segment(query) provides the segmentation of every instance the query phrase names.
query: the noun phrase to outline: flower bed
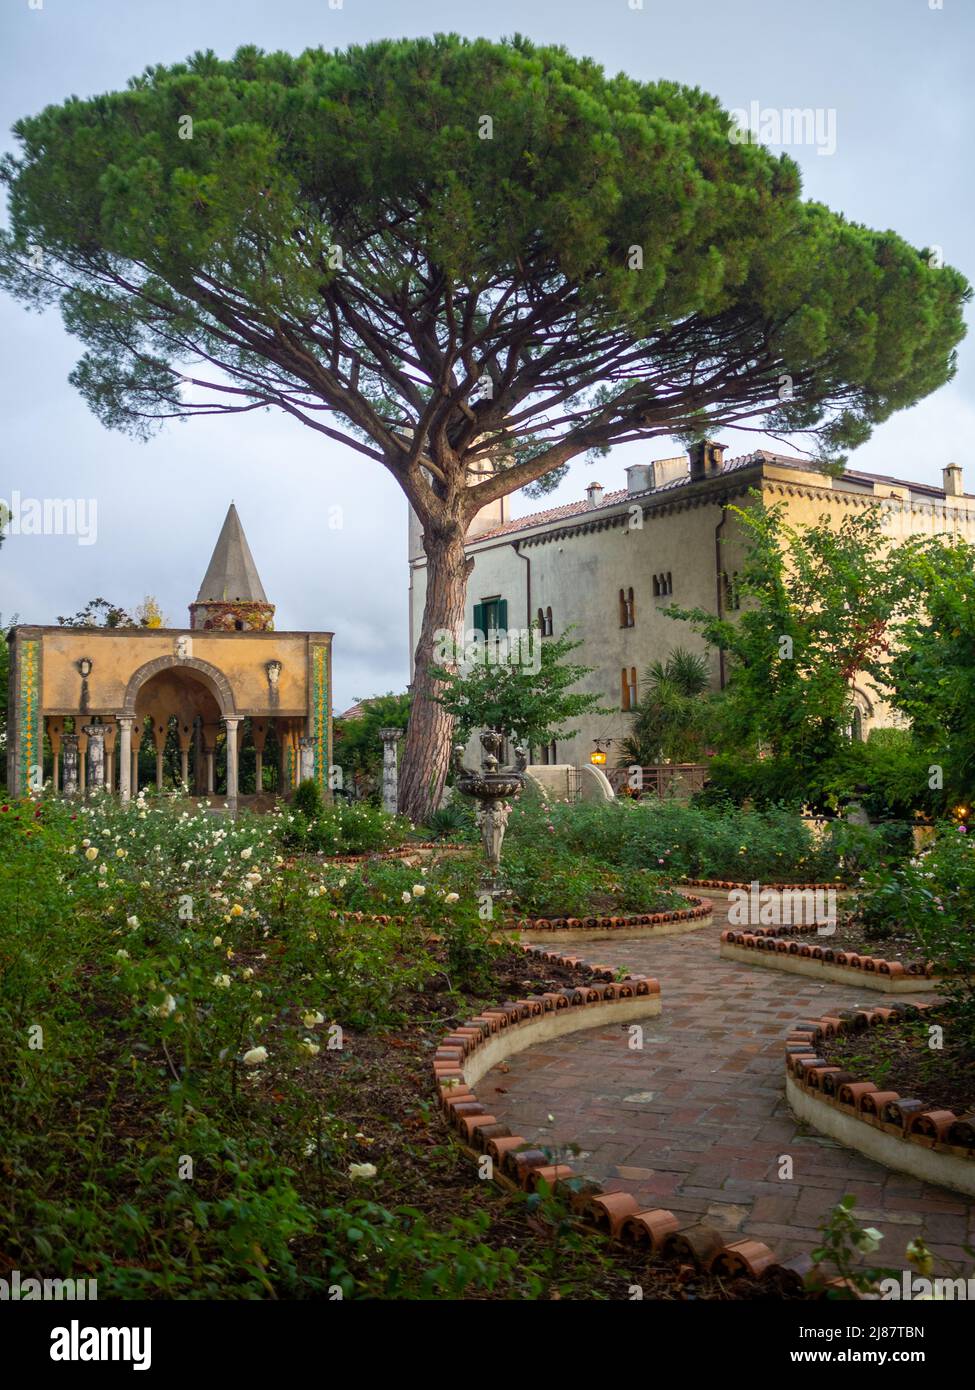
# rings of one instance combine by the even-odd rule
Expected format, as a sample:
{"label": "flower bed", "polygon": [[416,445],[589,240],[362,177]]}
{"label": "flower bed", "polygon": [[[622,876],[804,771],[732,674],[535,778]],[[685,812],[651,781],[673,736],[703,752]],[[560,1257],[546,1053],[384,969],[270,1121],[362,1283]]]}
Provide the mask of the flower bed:
{"label": "flower bed", "polygon": [[403,860],[417,852],[460,853],[470,853],[470,846],[444,843],[437,841],[419,841],[404,844],[388,849],[361,852],[353,854],[320,854],[323,863],[339,866],[349,866],[376,860]]}
{"label": "flower bed", "polygon": [[786,1095],[795,1114],[818,1131],[895,1170],[970,1195],[975,1195],[975,1110],[960,1114],[951,1109],[930,1107],[921,1100],[905,1097],[893,1089],[884,1089],[856,1071],[832,1063],[828,1054],[830,1040],[872,1028],[895,1027],[900,1021],[919,1017],[931,1007],[929,1003],[839,1013],[796,1025],[786,1040]]}

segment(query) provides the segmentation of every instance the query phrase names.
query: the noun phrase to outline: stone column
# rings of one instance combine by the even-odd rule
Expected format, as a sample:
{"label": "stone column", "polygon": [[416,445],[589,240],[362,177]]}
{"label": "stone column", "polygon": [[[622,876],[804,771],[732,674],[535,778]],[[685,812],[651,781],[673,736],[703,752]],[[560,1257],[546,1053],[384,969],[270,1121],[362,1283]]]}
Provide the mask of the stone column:
{"label": "stone column", "polygon": [[384,810],[391,814],[396,814],[398,803],[398,785],[397,742],[402,736],[402,730],[397,728],[383,728],[378,731],[383,743],[383,784],[382,793]]}
{"label": "stone column", "polygon": [[226,757],[227,791],[226,797],[228,813],[233,818],[237,815],[238,793],[238,746],[237,733],[239,722],[238,717],[225,717],[223,721],[226,729]]}
{"label": "stone column", "polygon": [[75,733],[63,735],[63,788],[65,795],[75,795],[78,791],[78,770],[79,760],[78,737]]}
{"label": "stone column", "polygon": [[87,784],[87,760],[88,738],[83,725],[78,732],[79,721],[75,720],[75,727],[78,751],[77,773],[78,777],[78,789],[82,794],[86,794]]}
{"label": "stone column", "polygon": [[116,782],[116,749],[118,730],[117,722],[113,718],[103,723],[104,735],[105,759],[105,786],[114,793]]}
{"label": "stone column", "polygon": [[255,751],[255,791],[259,796],[263,791],[263,756],[267,733],[267,721],[252,719],[251,724],[252,735]]}
{"label": "stone column", "polygon": [[118,716],[118,723],[120,731],[119,742],[119,789],[120,799],[123,804],[127,804],[131,800],[133,761],[132,732],[134,720],[133,716]]}
{"label": "stone column", "polygon": [[180,757],[180,778],[185,795],[189,795],[191,791],[189,783],[189,752],[194,733],[194,725],[182,718],[177,722],[177,735]]}
{"label": "stone column", "polygon": [[137,796],[139,789],[139,753],[144,733],[144,717],[137,716],[134,720],[131,733],[132,751],[131,782],[131,791],[133,796]]}
{"label": "stone column", "polygon": [[105,749],[104,745],[105,727],[99,724],[92,724],[83,726],[83,731],[88,740],[88,753],[91,775],[88,785],[91,790],[97,792],[104,788],[105,782]]}
{"label": "stone column", "polygon": [[47,730],[52,752],[52,789],[56,794],[60,789],[59,764],[63,731],[63,719],[48,717],[47,722]]}
{"label": "stone column", "polygon": [[302,736],[299,740],[299,781],[314,780],[314,758],[315,740],[309,736]]}
{"label": "stone column", "polygon": [[202,728],[202,718],[198,715],[194,722],[193,761],[193,777],[194,791],[196,795],[204,795],[206,790],[205,769],[205,759]]}

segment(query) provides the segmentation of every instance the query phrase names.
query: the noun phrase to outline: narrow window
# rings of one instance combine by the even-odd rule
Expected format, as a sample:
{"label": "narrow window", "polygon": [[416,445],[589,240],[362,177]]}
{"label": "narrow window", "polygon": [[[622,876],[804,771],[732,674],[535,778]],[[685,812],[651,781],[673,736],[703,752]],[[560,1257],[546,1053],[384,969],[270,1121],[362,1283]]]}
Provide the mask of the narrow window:
{"label": "narrow window", "polygon": [[546,608],[544,634],[547,636],[552,636],[554,632],[553,623],[553,615],[551,605]]}
{"label": "narrow window", "polygon": [[637,701],[637,684],[636,667],[621,669],[621,709],[625,712],[635,708]]}

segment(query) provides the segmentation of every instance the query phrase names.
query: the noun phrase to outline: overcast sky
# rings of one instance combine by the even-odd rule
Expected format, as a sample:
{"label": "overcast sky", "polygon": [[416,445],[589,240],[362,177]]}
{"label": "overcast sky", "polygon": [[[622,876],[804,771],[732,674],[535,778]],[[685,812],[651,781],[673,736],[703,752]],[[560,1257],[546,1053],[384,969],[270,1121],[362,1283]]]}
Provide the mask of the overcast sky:
{"label": "overcast sky", "polygon": [[[538,42],[557,42],[641,80],[668,78],[704,87],[733,109],[811,107],[835,113],[835,152],[789,146],[803,173],[805,193],[870,226],[893,229],[918,246],[942,246],[945,259],[973,279],[973,108],[970,66],[975,47],[975,2],[968,0],[787,0],[642,0],[520,0],[346,0],[336,9],[325,0],[43,0],[3,1],[0,17],[0,142],[9,149],[12,121],[74,94],[85,97],[119,87],[150,63],[171,63],[207,47],[228,58],[241,43],[291,51],[446,31],[497,38],[519,31]],[[282,416],[203,419],[171,425],[147,445],[103,429],[66,380],[81,346],[66,334],[56,311],[37,317],[4,297],[0,302],[0,416],[3,434],[0,497],[95,498],[98,506],[97,543],[81,547],[73,537],[8,537],[0,550],[0,614],[50,624],[99,595],[133,608],[146,593],[156,594],[171,625],[184,626],[230,500],[235,500],[279,628],[334,630],[335,710],[362,696],[404,687],[408,677],[406,502],[385,471]],[[973,343],[965,343],[956,381],[914,409],[897,415],[852,457],[850,466],[940,484],[942,466],[953,460],[965,468],[967,491],[975,492]],[[615,452],[595,467],[606,489],[622,486],[626,464],[679,451],[666,440]],[[593,472],[579,461],[549,503],[512,499],[515,515],[579,497]],[[764,442],[754,436],[722,431],[734,455]],[[328,529],[329,507],[342,507],[342,529]]]}

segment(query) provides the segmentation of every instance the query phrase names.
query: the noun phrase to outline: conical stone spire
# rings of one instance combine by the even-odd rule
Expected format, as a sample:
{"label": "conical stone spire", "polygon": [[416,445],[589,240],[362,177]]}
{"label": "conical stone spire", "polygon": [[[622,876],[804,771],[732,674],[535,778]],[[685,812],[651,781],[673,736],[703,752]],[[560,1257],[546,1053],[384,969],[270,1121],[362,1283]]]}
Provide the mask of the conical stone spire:
{"label": "conical stone spire", "polygon": [[235,506],[231,503],[195,603],[190,605],[191,628],[198,629],[236,631],[270,630],[273,626],[274,605],[269,604]]}

